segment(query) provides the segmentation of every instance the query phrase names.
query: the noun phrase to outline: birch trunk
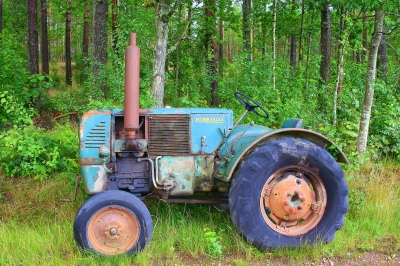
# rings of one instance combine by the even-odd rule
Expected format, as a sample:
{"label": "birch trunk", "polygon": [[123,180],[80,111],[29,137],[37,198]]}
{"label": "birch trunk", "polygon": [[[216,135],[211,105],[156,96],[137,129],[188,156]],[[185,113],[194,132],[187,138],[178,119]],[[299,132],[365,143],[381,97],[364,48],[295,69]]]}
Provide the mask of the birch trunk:
{"label": "birch trunk", "polygon": [[384,12],[381,10],[376,10],[375,15],[374,29],[374,33],[371,41],[370,52],[368,56],[368,61],[365,92],[364,99],[361,116],[358,138],[357,147],[357,151],[361,153],[365,152],[366,150],[369,128],[371,113],[372,106],[374,93],[374,87],[376,79],[376,67],[378,50],[380,43],[382,35],[383,25]]}
{"label": "birch trunk", "polygon": [[164,94],[165,78],[165,64],[167,56],[168,29],[169,25],[170,0],[161,0],[157,2],[155,7],[156,11],[156,42],[154,54],[153,74],[152,78],[151,93],[152,97],[156,100],[155,107],[162,107],[163,105]]}

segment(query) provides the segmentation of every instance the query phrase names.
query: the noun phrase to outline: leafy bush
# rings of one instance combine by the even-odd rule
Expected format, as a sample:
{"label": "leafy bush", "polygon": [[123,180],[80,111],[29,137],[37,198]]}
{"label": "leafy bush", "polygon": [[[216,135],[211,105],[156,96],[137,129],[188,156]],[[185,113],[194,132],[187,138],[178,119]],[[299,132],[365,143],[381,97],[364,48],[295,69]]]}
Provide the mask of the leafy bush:
{"label": "leafy bush", "polygon": [[76,131],[69,126],[62,126],[58,125],[54,130],[50,131],[32,126],[20,127],[22,128],[15,127],[5,132],[0,132],[0,144],[2,148],[0,151],[0,165],[7,175],[12,177],[17,176],[32,176],[42,179],[47,178],[55,172],[64,171],[77,171],[77,158],[78,144]]}
{"label": "leafy bush", "polygon": [[34,113],[32,106],[37,100],[43,90],[50,87],[50,83],[46,82],[44,76],[36,74],[31,76],[27,69],[27,62],[25,58],[26,55],[21,54],[21,45],[14,36],[6,32],[1,34],[0,39],[0,85],[0,100],[1,104],[0,113],[0,121],[4,124],[13,125],[32,124],[31,118]]}

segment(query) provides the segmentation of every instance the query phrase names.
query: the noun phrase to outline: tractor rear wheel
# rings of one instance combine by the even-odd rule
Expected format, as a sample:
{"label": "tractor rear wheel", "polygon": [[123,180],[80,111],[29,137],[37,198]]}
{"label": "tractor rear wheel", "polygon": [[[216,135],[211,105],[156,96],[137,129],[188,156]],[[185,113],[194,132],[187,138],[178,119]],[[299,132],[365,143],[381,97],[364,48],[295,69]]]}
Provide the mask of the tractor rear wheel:
{"label": "tractor rear wheel", "polygon": [[82,249],[91,250],[103,255],[112,255],[127,254],[143,250],[150,240],[152,233],[152,220],[149,211],[142,201],[135,196],[126,192],[115,190],[109,190],[91,197],[81,207],[76,216],[74,224],[74,236],[77,243]]}
{"label": "tractor rear wheel", "polygon": [[229,195],[229,201],[232,220],[240,234],[244,236],[246,240],[263,250],[275,247],[297,247],[307,244],[332,241],[337,230],[342,227],[348,207],[348,188],[341,168],[331,155],[321,147],[304,139],[283,138],[271,141],[259,147],[243,160],[233,179]]}

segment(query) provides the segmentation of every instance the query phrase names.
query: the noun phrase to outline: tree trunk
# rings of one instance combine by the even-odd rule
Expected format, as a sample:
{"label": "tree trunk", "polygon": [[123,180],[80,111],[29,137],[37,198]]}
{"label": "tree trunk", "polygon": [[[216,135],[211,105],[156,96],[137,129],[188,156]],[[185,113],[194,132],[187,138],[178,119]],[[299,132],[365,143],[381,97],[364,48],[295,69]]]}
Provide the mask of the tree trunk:
{"label": "tree trunk", "polygon": [[88,61],[89,55],[89,41],[90,21],[90,10],[91,0],[87,0],[84,7],[84,20],[83,24],[82,43],[82,58],[83,64],[81,73],[80,77],[80,81],[83,82],[87,77],[87,71],[89,67],[89,59]]}
{"label": "tree trunk", "polygon": [[214,107],[218,106],[218,82],[217,77],[218,73],[217,58],[217,51],[218,46],[216,40],[216,22],[215,7],[216,3],[215,0],[206,0],[205,3],[205,41],[204,45],[205,45],[207,73],[210,75],[212,81],[210,86],[211,88],[211,99],[210,106]]}
{"label": "tree trunk", "polygon": [[[3,14],[2,10],[3,4],[3,0],[0,0],[0,34],[2,33],[3,25],[2,20],[3,22]],[[1,40],[1,36],[0,38]]]}
{"label": "tree trunk", "polygon": [[101,70],[106,66],[107,60],[107,16],[108,4],[107,0],[94,0],[93,32],[92,51],[92,57],[93,65],[92,70],[95,80],[96,84],[102,92],[105,99],[107,96],[107,88],[105,80],[99,76]]}
{"label": "tree trunk", "polygon": [[84,17],[83,30],[82,52],[82,57],[84,60],[88,58],[89,42],[90,21],[90,6],[91,0],[87,0],[86,4],[85,5]]}
{"label": "tree trunk", "polygon": [[273,59],[272,74],[273,86],[273,90],[277,89],[276,88],[276,75],[275,71],[276,67],[276,10],[277,0],[274,0],[273,3],[273,34],[272,38],[273,48]]}
{"label": "tree trunk", "polygon": [[[71,12],[68,10],[66,13],[66,22],[65,41],[65,53],[66,61],[65,59],[66,75],[66,83],[67,85],[72,86],[72,76],[71,57]],[[70,5],[71,3],[69,0],[68,2],[68,9],[70,9]]]}
{"label": "tree trunk", "polygon": [[251,61],[251,29],[250,24],[251,26],[249,15],[250,15],[251,1],[252,0],[243,0],[242,5],[243,25],[243,44],[245,53],[249,55],[248,56],[249,61]]}
{"label": "tree trunk", "polygon": [[383,25],[383,31],[382,35],[381,40],[378,51],[378,60],[377,62],[378,78],[382,78],[381,77],[385,79],[387,75],[388,71],[387,66],[387,58],[386,39],[386,27],[387,26]]}
{"label": "tree trunk", "polygon": [[113,41],[112,46],[114,50],[117,48],[117,44],[118,40],[117,32],[118,14],[118,10],[119,0],[112,0],[112,35]]}
{"label": "tree trunk", "polygon": [[[309,86],[310,78],[309,80],[310,66],[311,48],[311,46],[312,32],[309,32],[308,37],[307,49],[306,66],[306,90],[308,90]],[[311,26],[314,22],[314,19],[315,13],[313,10],[311,20]]]}
{"label": "tree trunk", "polygon": [[296,37],[293,35],[291,35],[290,38],[290,65],[294,70],[296,67],[296,56],[297,58],[296,51]]}
{"label": "tree trunk", "polygon": [[333,105],[333,126],[336,127],[337,121],[337,115],[338,95],[342,92],[343,82],[344,68],[345,40],[346,42],[345,29],[346,27],[345,18],[347,15],[345,11],[344,5],[341,5],[340,14],[340,30],[341,34],[339,35],[338,56],[338,71],[335,92],[334,90]]}
{"label": "tree trunk", "polygon": [[305,6],[305,2],[304,0],[302,1],[301,12],[301,21],[300,32],[299,43],[298,60],[299,65],[301,66],[303,59],[303,40],[304,28],[304,24]]}
{"label": "tree trunk", "polygon": [[47,0],[41,0],[41,45],[42,65],[42,74],[47,76],[46,77],[46,81],[48,81],[49,69],[49,52],[48,47],[49,49],[48,40],[48,35],[47,14]]}
{"label": "tree trunk", "polygon": [[365,11],[363,11],[363,16],[362,21],[363,27],[362,40],[362,44],[364,49],[361,51],[360,62],[363,63],[365,59],[365,57],[367,53],[368,46],[367,43],[368,43],[367,36],[367,24],[366,26],[367,15]]}
{"label": "tree trunk", "polygon": [[232,33],[232,29],[229,29],[228,43],[227,48],[227,59],[229,63],[232,63],[232,44],[233,40]]}
{"label": "tree trunk", "polygon": [[218,51],[219,55],[218,57],[219,65],[219,70],[218,70],[220,75],[223,75],[224,59],[224,22],[222,18],[219,18],[219,47]]}
{"label": "tree trunk", "polygon": [[[296,38],[294,34],[293,33],[290,37],[290,56],[289,54],[290,60],[290,65],[294,70],[296,67],[296,60],[297,56],[296,51]],[[296,5],[297,1],[295,0],[292,1],[293,5]]]}
{"label": "tree trunk", "polygon": [[360,123],[357,146],[357,150],[360,154],[366,151],[369,128],[374,92],[374,87],[376,79],[376,67],[378,50],[382,36],[384,13],[382,10],[376,10],[375,13],[374,31],[370,47],[368,59],[368,65],[367,70],[365,92],[364,99],[361,116]]}
{"label": "tree trunk", "polygon": [[156,100],[155,107],[162,107],[163,105],[164,94],[165,78],[165,66],[167,55],[168,32],[170,13],[170,0],[160,0],[155,2],[156,20],[156,42],[154,55],[153,72],[151,91],[152,97]]}
{"label": "tree trunk", "polygon": [[38,41],[38,37],[37,6],[37,0],[27,0],[28,8],[28,68],[31,74],[39,74],[39,57]]}
{"label": "tree trunk", "polygon": [[324,82],[326,85],[329,81],[330,75],[331,53],[331,26],[330,9],[330,5],[328,4],[323,7],[323,9],[321,12],[321,39],[320,43],[321,55],[320,74],[321,78]]}

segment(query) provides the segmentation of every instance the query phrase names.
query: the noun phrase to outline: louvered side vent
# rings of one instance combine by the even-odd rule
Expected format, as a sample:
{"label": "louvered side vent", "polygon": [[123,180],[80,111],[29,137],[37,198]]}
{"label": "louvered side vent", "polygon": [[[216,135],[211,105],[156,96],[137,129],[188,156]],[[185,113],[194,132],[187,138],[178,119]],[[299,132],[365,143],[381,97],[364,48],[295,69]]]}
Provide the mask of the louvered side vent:
{"label": "louvered side vent", "polygon": [[85,148],[98,148],[102,145],[106,145],[106,124],[105,122],[101,122],[98,124],[88,132],[85,142]]}
{"label": "louvered side vent", "polygon": [[181,155],[190,155],[189,126],[189,117],[187,116],[178,117],[164,116],[154,116],[149,118],[149,138],[148,149],[149,155],[154,156]]}

